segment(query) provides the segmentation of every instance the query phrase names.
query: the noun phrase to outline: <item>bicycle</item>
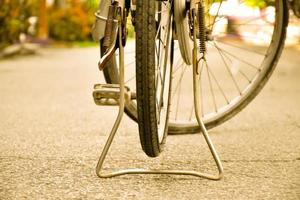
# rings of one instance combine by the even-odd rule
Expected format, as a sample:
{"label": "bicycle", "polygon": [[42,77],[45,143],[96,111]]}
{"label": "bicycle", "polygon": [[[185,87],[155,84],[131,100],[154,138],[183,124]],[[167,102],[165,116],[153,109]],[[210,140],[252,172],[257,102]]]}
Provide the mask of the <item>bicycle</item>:
{"label": "bicycle", "polygon": [[[276,0],[267,2],[265,7],[250,10],[245,5],[247,1],[235,1],[235,4],[230,4],[226,1],[208,1],[200,0],[128,1],[115,0],[111,2],[103,0],[96,15],[97,21],[94,30],[94,38],[100,41],[101,53],[102,57],[98,67],[103,70],[106,81],[109,85],[96,85],[94,93],[95,102],[99,105],[120,105],[119,118],[111,132],[115,132],[122,116],[121,112],[124,107],[127,115],[138,123],[141,146],[144,152],[150,157],[157,157],[163,149],[168,132],[175,134],[202,132],[214,158],[219,170],[219,176],[207,176],[212,179],[221,179],[223,170],[216,152],[206,132],[206,128],[212,128],[228,120],[240,111],[251,102],[264,86],[274,70],[284,45],[288,20],[288,9],[286,0]],[[135,78],[130,77],[128,81],[124,81],[124,47],[126,43],[126,19],[130,11],[136,34],[136,71]],[[207,175],[174,171],[170,174],[185,174],[206,177]],[[97,168],[98,176],[103,177],[99,173],[103,163],[105,156],[101,157]],[[103,155],[107,153],[114,134],[112,134],[110,142],[105,146]],[[124,86],[124,82],[129,82],[135,80],[130,88]],[[152,173],[156,171],[146,170],[146,173]],[[250,11],[255,12],[250,15],[245,14]],[[234,7],[234,14],[229,8]],[[113,175],[120,175],[125,174],[121,172]],[[119,48],[119,54],[114,53]],[[184,98],[185,104],[180,102]]]}

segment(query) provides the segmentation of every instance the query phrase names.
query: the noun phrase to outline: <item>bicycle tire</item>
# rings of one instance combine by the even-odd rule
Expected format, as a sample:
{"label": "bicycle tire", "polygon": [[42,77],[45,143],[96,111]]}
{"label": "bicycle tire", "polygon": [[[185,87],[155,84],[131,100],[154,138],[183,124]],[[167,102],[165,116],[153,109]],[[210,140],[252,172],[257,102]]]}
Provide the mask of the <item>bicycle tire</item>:
{"label": "bicycle tire", "polygon": [[[170,57],[169,55],[171,27],[171,22],[167,20],[165,25],[163,17],[166,14],[157,12],[157,9],[160,9],[164,6],[162,2],[145,0],[137,1],[136,20],[136,73],[137,103],[138,121],[140,140],[142,148],[149,157],[157,157],[163,149],[168,129],[168,121],[170,89],[171,77],[171,68],[170,64],[167,64]],[[158,43],[157,37],[165,44],[160,44],[160,40]],[[167,13],[168,16],[171,21],[171,13]]]}

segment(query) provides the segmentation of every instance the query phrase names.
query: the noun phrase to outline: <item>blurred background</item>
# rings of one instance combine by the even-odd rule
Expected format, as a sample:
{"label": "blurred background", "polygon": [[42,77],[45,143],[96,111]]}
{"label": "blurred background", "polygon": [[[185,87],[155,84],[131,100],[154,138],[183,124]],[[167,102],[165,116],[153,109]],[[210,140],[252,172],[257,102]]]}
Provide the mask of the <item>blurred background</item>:
{"label": "blurred background", "polygon": [[[95,20],[94,13],[97,10],[100,0],[0,0],[0,51],[0,55],[5,56],[13,54],[17,52],[22,53],[30,52],[38,46],[33,44],[45,45],[62,44],[72,46],[87,46],[98,44],[92,41],[91,32],[91,28]],[[23,48],[20,50],[20,43]],[[133,33],[132,29],[129,33]]]}
{"label": "blurred background", "polygon": [[94,20],[94,16],[93,14],[97,7],[98,1],[94,0],[17,0],[0,0],[0,23],[1,27],[0,32],[0,51],[3,50],[9,46],[21,43],[27,43],[50,44],[54,42],[63,42],[67,43],[74,42],[85,42],[87,43],[91,41],[90,30]]}
{"label": "blurred background", "polygon": [[[20,53],[33,52],[37,45],[61,44],[73,46],[84,46],[97,45],[92,40],[90,31],[94,21],[94,13],[97,9],[100,0],[0,0],[0,55],[5,56]],[[240,12],[230,16],[218,23],[220,31],[224,29],[230,29],[230,24],[246,16],[255,15],[259,16],[262,10],[267,9],[268,1],[260,0],[246,0],[245,8],[239,10]],[[288,33],[288,37],[286,43],[289,45],[295,45],[299,44],[300,39],[300,25],[299,20],[291,11]],[[226,11],[226,8],[230,9],[230,7],[234,6],[237,0],[229,0],[224,2],[227,4],[221,12],[225,13],[234,13]],[[213,1],[209,14],[213,14],[218,6],[218,1]],[[238,30],[241,36],[252,34],[250,30]],[[131,26],[128,34],[133,35],[133,29]],[[262,22],[260,28],[263,29],[264,25]],[[254,33],[259,34],[255,29]],[[265,33],[261,33],[263,38]]]}

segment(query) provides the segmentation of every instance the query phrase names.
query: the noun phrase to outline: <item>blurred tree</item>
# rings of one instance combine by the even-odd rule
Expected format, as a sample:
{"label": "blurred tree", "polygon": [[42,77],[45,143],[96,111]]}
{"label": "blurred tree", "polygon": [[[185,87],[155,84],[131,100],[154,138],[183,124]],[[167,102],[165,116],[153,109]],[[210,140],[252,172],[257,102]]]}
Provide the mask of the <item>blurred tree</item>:
{"label": "blurred tree", "polygon": [[1,25],[0,32],[0,49],[3,48],[8,45],[11,44],[19,42],[19,37],[21,33],[26,33],[29,25],[28,21],[28,17],[36,15],[38,10],[37,3],[38,0],[0,0],[0,27]]}
{"label": "blurred tree", "polygon": [[54,0],[54,7],[59,8],[66,8],[67,6],[68,5],[66,0]]}
{"label": "blurred tree", "polygon": [[39,21],[38,26],[38,35],[39,39],[46,40],[48,39],[48,26],[47,13],[47,9],[46,0],[40,0],[39,5],[39,13],[38,17]]}
{"label": "blurred tree", "polygon": [[[0,49],[1,49],[11,44],[19,43],[20,34],[24,33],[27,34],[30,26],[30,39],[34,40],[34,36],[40,39],[46,39],[50,37],[55,40],[68,41],[74,41],[78,40],[82,41],[91,40],[90,33],[90,29],[94,21],[94,13],[98,6],[99,0],[52,0],[52,6],[47,5],[48,0],[0,0]],[[37,24],[35,25],[34,19],[37,19]]]}
{"label": "blurred tree", "polygon": [[53,7],[49,13],[49,22],[50,34],[51,38],[58,40],[65,41],[78,41],[91,40],[90,33],[91,24],[90,23],[89,17],[91,13],[84,3],[79,0],[71,0],[69,6],[61,8]]}

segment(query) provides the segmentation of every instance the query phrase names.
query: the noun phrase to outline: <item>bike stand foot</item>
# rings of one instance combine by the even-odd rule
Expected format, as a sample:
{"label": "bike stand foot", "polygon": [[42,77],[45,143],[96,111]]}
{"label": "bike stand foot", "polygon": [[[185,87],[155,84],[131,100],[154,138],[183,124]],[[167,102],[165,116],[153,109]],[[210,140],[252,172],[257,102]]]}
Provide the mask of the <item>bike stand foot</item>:
{"label": "bike stand foot", "polygon": [[108,178],[129,174],[158,174],[181,175],[187,175],[214,180],[220,180],[223,176],[223,168],[220,160],[209,137],[209,136],[203,123],[202,121],[201,129],[210,150],[216,163],[218,169],[218,173],[217,175],[213,175],[205,173],[203,173],[191,170],[174,170],[152,169],[128,169],[120,170],[112,172],[106,172],[102,169],[104,162],[106,156],[110,147],[121,120],[122,116],[122,111],[120,108],[119,114],[111,132],[107,141],[100,157],[96,168],[96,172],[99,178]]}

